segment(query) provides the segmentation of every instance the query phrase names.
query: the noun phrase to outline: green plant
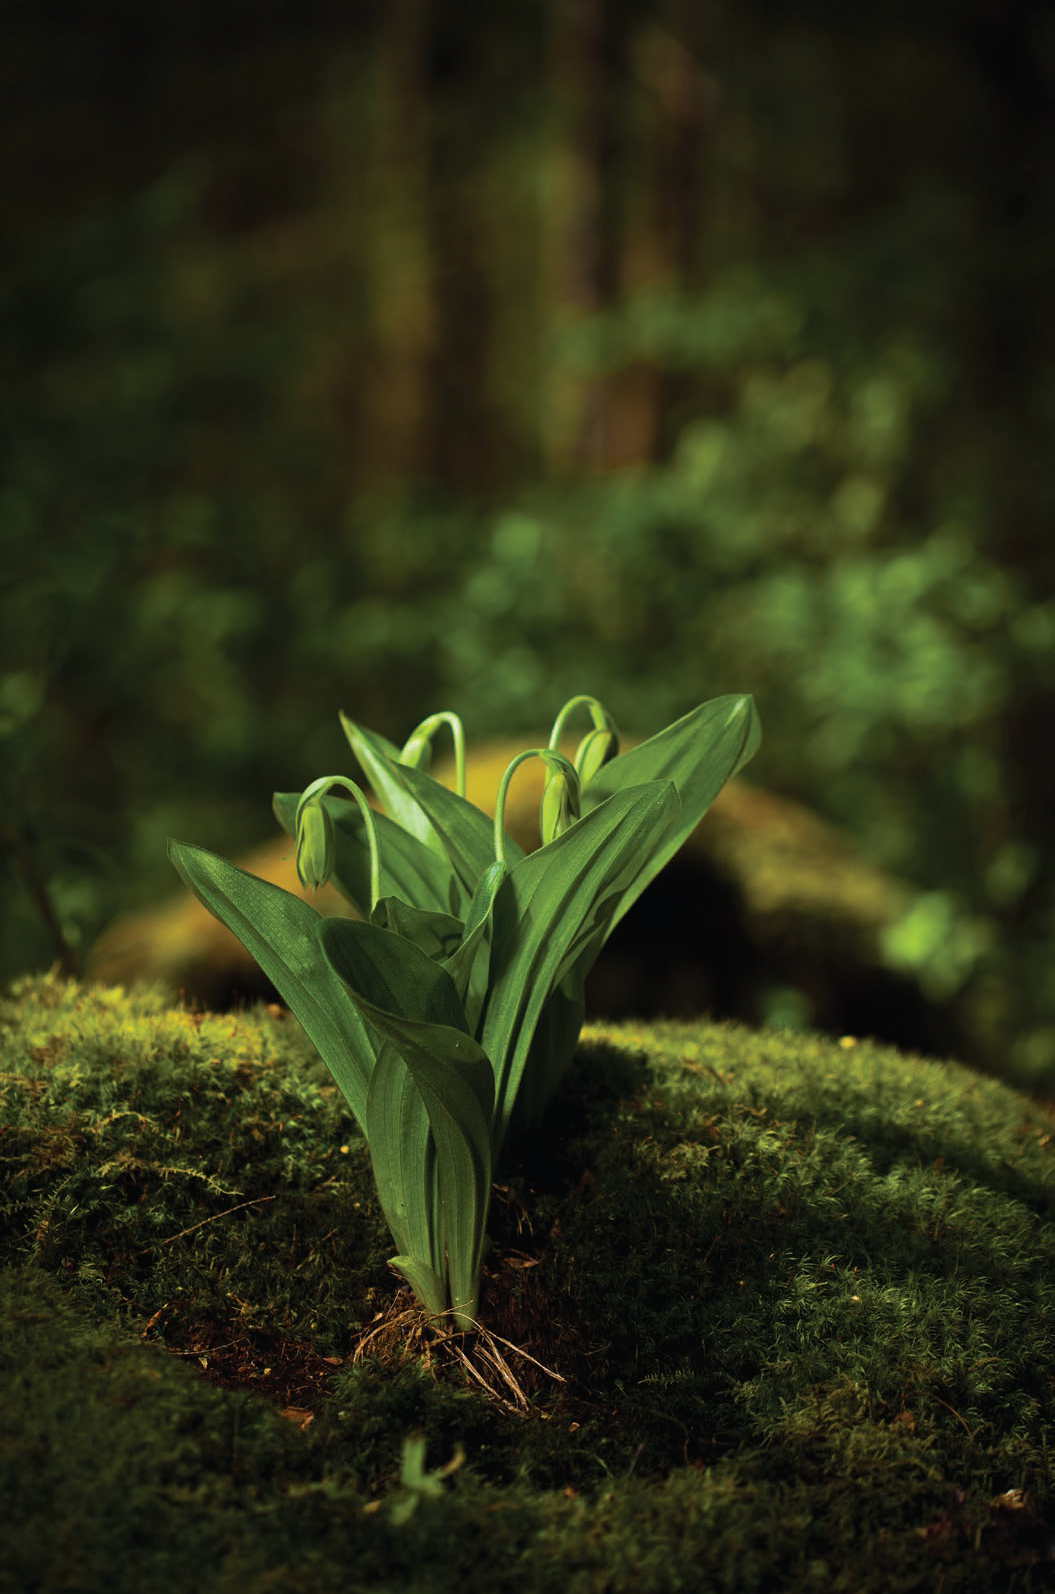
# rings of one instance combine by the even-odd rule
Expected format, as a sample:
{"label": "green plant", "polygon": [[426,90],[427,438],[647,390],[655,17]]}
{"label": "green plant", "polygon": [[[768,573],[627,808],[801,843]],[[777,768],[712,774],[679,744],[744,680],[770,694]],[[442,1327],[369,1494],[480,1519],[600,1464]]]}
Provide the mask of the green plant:
{"label": "green plant", "polygon": [[400,1490],[390,1507],[390,1519],[395,1526],[402,1526],[408,1522],[423,1499],[441,1499],[444,1494],[444,1480],[461,1466],[465,1459],[465,1452],[459,1445],[450,1461],[430,1472],[425,1471],[426,1437],[416,1433],[404,1440],[401,1463]]}
{"label": "green plant", "polygon": [[[392,1262],[432,1314],[451,1312],[458,1327],[471,1327],[477,1310],[492,1170],[510,1129],[538,1124],[574,1053],[582,1023],[584,978],[613,927],[691,832],[727,779],[753,755],[761,738],[753,701],[730,695],[702,705],[641,745],[620,755],[615,725],[596,698],[572,698],[557,716],[547,748],[526,750],[511,761],[499,784],[494,821],[464,799],[463,728],[455,715],[434,715],[400,748],[341,715],[344,732],[385,813],[374,813],[359,788],[344,776],[323,777],[298,794],[275,794],[275,814],[296,843],[298,875],[305,885],[332,881],[360,917],[323,918],[310,904],[204,850],[171,840],[169,855],[188,886],[242,941],[285,999],[334,1076],[367,1140],[382,1209],[399,1249]],[[505,799],[515,770],[533,756],[547,766],[540,816],[542,847],[528,855],[503,829]],[[445,725],[454,734],[458,791],[449,791],[424,770],[434,736]],[[584,707],[593,721],[571,760],[558,751],[567,720]],[[353,802],[328,795],[335,784],[345,788]]]}

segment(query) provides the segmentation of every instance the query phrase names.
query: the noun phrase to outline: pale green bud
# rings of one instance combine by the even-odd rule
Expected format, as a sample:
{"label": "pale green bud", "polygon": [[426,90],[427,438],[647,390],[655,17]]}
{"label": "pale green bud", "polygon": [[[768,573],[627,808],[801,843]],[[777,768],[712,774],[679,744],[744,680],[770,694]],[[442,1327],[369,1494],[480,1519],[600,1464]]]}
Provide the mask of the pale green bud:
{"label": "pale green bud", "polygon": [[599,727],[593,729],[585,735],[580,743],[575,756],[574,766],[582,786],[586,785],[608,761],[618,755],[619,749],[618,734],[611,728]]}
{"label": "pale green bud", "polygon": [[432,735],[419,728],[407,740],[399,754],[398,761],[400,765],[427,770],[431,761],[432,743]]}
{"label": "pale green bud", "polygon": [[427,772],[431,763],[433,738],[444,725],[450,730],[454,748],[456,792],[461,796],[465,796],[465,752],[464,731],[460,718],[452,712],[445,711],[428,716],[410,735],[398,755],[397,761],[400,765],[416,768]]}
{"label": "pale green bud", "polygon": [[296,871],[301,884],[315,890],[327,883],[333,871],[335,851],[334,827],[330,815],[319,800],[310,800],[301,806],[297,818]]}
{"label": "pale green bud", "polygon": [[542,756],[549,772],[540,804],[540,832],[543,845],[557,838],[580,818],[580,783],[574,767],[560,755],[547,751]]}
{"label": "pale green bud", "polygon": [[581,709],[588,711],[595,729],[607,732],[616,738],[615,752],[618,752],[616,725],[599,699],[587,694],[580,694],[568,700],[558,714],[552,727],[549,744],[551,751],[556,749],[565,733],[567,722],[575,712]]}

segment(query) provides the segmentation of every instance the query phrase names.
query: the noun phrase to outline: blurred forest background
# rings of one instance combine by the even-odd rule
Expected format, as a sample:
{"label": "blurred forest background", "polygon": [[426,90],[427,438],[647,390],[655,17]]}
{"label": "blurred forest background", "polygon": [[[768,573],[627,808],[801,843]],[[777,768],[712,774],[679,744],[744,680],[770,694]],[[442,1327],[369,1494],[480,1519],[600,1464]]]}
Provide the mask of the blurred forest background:
{"label": "blurred forest background", "polygon": [[543,731],[566,696],[590,689],[637,735],[726,690],[755,693],[766,739],[748,777],[844,826],[864,854],[918,892],[887,951],[937,996],[963,1002],[979,1058],[1022,1082],[1055,1087],[1055,744],[1055,314],[1055,11],[1023,0],[890,0],[878,7],[819,0],[506,0],[500,5],[312,0],[9,0],[0,23],[0,362],[0,822],[4,977],[81,952],[115,911],[171,893],[169,833],[236,855],[273,833],[269,796],[346,765],[338,708],[399,740],[430,709],[456,706],[474,739]]}

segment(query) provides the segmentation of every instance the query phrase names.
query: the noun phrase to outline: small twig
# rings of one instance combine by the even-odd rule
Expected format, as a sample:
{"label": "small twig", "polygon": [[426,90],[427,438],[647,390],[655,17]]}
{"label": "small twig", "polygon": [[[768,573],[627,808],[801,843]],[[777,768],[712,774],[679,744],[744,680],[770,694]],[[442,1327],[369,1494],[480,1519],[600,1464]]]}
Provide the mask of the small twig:
{"label": "small twig", "polygon": [[250,1206],[266,1202],[276,1198],[272,1194],[242,1202],[222,1212],[206,1218],[161,1242],[165,1244],[173,1243],[177,1240],[212,1222]]}

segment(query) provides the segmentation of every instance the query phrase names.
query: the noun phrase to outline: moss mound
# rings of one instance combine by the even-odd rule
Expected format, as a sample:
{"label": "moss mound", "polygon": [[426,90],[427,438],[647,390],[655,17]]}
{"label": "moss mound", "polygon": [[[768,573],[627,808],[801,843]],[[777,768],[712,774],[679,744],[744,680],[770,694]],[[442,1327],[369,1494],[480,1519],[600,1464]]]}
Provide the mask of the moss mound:
{"label": "moss mound", "polygon": [[1046,1587],[1055,1557],[1055,1512],[1046,1442],[1055,1415],[1053,1126],[1025,1098],[956,1066],[912,1059],[868,1044],[696,1023],[592,1028],[540,1142],[521,1147],[495,1197],[485,1315],[513,1382],[488,1373],[479,1345],[433,1335],[396,1289],[365,1150],[326,1072],[289,1019],[265,1010],[224,1018],[169,1009],[160,994],[85,988],[50,979],[22,983],[0,1009],[0,1517],[5,1523],[0,1589],[135,1592],[155,1584],[174,1591],[536,1590],[981,1590]]}

